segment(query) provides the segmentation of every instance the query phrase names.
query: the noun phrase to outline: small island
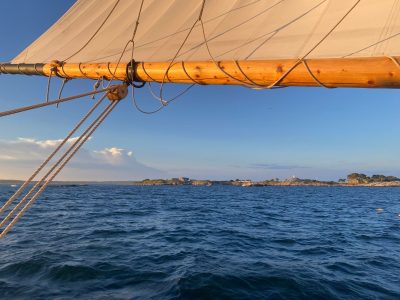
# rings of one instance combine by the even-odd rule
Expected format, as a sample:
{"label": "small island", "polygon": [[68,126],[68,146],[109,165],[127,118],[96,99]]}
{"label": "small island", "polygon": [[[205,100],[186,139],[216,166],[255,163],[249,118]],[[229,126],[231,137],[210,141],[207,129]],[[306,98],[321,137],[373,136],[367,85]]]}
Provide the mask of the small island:
{"label": "small island", "polygon": [[[146,186],[212,186],[221,185],[228,186],[251,187],[274,186],[347,186],[351,187],[356,186],[379,187],[400,187],[400,179],[394,176],[376,175],[368,176],[361,173],[350,173],[346,179],[340,179],[336,181],[322,181],[314,179],[302,179],[294,176],[284,179],[275,178],[261,181],[255,181],[248,179],[222,180],[212,180],[204,179],[200,180],[183,177],[167,179],[146,179],[139,181],[58,181],[54,181],[49,185],[66,186],[78,186],[95,184],[100,185],[123,185]],[[7,185],[11,185],[17,187],[24,183],[20,180],[12,180],[0,179],[0,184]]]}
{"label": "small island", "polygon": [[247,187],[258,186],[366,186],[377,187],[392,186],[390,187],[400,186],[400,179],[394,176],[376,175],[368,176],[361,173],[350,173],[346,179],[340,179],[337,181],[321,181],[313,179],[301,179],[294,176],[283,180],[277,178],[260,181],[254,181],[247,179],[239,179],[222,181],[214,180],[198,180],[185,177],[166,179],[147,179],[140,181],[135,181],[131,184],[141,186],[178,185],[206,186],[221,185],[226,185]]}

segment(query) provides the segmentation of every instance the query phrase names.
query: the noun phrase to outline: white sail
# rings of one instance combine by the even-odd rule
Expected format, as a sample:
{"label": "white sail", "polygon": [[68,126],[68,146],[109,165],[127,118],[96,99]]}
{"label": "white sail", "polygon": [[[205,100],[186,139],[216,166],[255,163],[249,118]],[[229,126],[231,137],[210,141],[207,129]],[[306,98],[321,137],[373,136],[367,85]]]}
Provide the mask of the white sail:
{"label": "white sail", "polygon": [[[213,0],[206,0],[202,16],[205,32],[212,55],[219,60],[263,60],[301,57],[313,49],[306,58],[367,57],[388,55],[392,56],[400,54],[400,3],[396,0]],[[78,0],[49,30],[13,59],[12,63],[45,63],[55,60],[70,62],[114,62],[118,61],[133,32],[142,0]],[[145,0],[135,40],[134,60],[139,61],[169,61],[177,52],[193,24],[196,25],[179,52],[177,60],[192,61],[211,60],[204,43],[204,38],[200,22],[196,23],[202,8],[203,0]],[[131,43],[122,56],[121,62],[128,62],[131,58]],[[337,25],[337,27],[314,49],[324,36]]]}

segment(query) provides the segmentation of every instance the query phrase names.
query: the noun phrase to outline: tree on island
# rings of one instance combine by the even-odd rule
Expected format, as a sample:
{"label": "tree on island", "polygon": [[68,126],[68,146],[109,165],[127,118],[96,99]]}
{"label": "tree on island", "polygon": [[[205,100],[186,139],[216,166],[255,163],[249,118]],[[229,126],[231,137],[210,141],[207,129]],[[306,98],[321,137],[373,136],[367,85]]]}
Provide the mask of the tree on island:
{"label": "tree on island", "polygon": [[394,176],[377,175],[373,175],[370,177],[364,174],[360,173],[352,173],[347,176],[347,180],[348,184],[354,185],[355,184],[364,184],[374,182],[387,182],[400,181],[400,179]]}
{"label": "tree on island", "polygon": [[347,180],[348,184],[362,184],[369,183],[371,178],[366,175],[361,173],[352,173],[347,176]]}

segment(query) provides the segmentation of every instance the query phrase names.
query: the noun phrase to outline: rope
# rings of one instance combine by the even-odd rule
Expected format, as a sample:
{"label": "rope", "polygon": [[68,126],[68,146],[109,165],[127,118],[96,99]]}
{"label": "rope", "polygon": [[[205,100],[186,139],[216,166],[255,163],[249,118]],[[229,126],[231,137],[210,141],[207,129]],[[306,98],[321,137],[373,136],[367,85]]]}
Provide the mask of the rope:
{"label": "rope", "polygon": [[[49,77],[48,78],[47,84],[46,97],[46,102],[49,102],[49,98],[50,88],[51,80],[54,69],[55,68],[51,68]],[[18,66],[19,68],[19,65]]]}
{"label": "rope", "polygon": [[[346,13],[322,38],[322,39],[317,42],[311,49],[296,62],[274,82],[268,85],[262,85],[258,84],[251,80],[249,78],[243,71],[237,61],[236,64],[239,70],[246,79],[250,81],[253,85],[249,84],[246,82],[241,80],[234,77],[223,69],[220,65],[220,63],[216,61],[210,50],[207,38],[206,37],[204,24],[202,18],[200,20],[202,27],[203,36],[205,45],[210,57],[218,69],[230,78],[238,82],[247,87],[254,88],[254,84],[259,90],[261,88],[270,89],[274,88],[294,70],[299,64],[303,62],[305,58],[317,48],[342,22],[351,12],[359,3],[362,0],[357,0],[353,5]],[[306,68],[310,74],[321,86],[326,86],[318,80],[306,65]]]}
{"label": "rope", "polygon": [[386,56],[390,59],[391,59],[396,66],[396,67],[400,69],[400,64],[395,57],[391,56]]}
{"label": "rope", "polygon": [[[17,204],[0,223],[0,228],[4,225],[21,206],[27,199],[47,178],[57,167],[65,158],[77,144],[81,141],[83,136],[88,132],[88,129],[78,138],[78,140],[74,142],[63,156],[55,163],[53,165],[50,169],[29,191]],[[88,127],[92,128],[94,123],[98,121],[100,117],[104,114],[104,110],[103,113]],[[111,103],[105,108],[107,109],[109,108],[112,103]],[[1,233],[0,236],[1,238]]]}
{"label": "rope", "polygon": [[[23,191],[32,181],[37,175],[47,164],[57,153],[63,146],[72,136],[94,111],[97,107],[101,104],[105,97],[102,97],[89,111],[77,124],[65,138],[39,167],[19,188],[9,199],[0,209],[0,217],[3,213],[15,199],[16,197],[20,195]],[[2,226],[1,224],[0,227]]]}
{"label": "rope", "polygon": [[[66,83],[71,80],[71,78],[65,77],[62,82],[58,95],[58,99],[61,99],[61,96]],[[58,102],[56,106],[57,108],[59,107],[59,103]]]}
{"label": "rope", "polygon": [[[170,101],[163,99],[163,89],[165,81],[168,75],[168,73],[173,64],[178,56],[180,52],[186,43],[193,30],[198,22],[201,21],[204,10],[206,0],[203,0],[201,6],[200,11],[198,17],[189,30],[183,41],[174,56],[171,60],[164,74],[160,87],[159,96],[158,100],[159,99],[162,105],[165,106],[169,104],[172,101],[176,99],[176,97],[170,100]],[[184,90],[184,92],[180,94],[182,95],[188,91],[193,85],[188,88]]]}
{"label": "rope", "polygon": [[187,72],[184,61],[181,61],[182,68],[185,74],[189,79],[195,83],[200,85],[204,85],[204,83],[198,81],[191,77],[189,73]]}
{"label": "rope", "polygon": [[400,32],[398,32],[386,38],[373,43],[356,51],[354,51],[341,57],[341,58],[345,58],[361,52],[372,47],[384,42],[385,42],[389,40],[399,36],[400,34]]}
{"label": "rope", "polygon": [[[93,86],[93,90],[95,91],[100,87],[100,83],[104,89],[104,81],[103,76],[100,76],[97,80]],[[95,94],[93,94],[92,97],[92,99],[95,99]]]}
{"label": "rope", "polygon": [[[133,70],[133,66],[132,62],[134,61],[134,57],[135,43],[135,38],[138,28],[141,15],[143,7],[144,1],[145,0],[142,0],[139,9],[138,14],[136,19],[135,26],[133,30],[131,40],[127,44],[132,43],[131,56],[131,66],[132,70]],[[134,78],[133,71],[132,72],[126,74],[131,75],[130,82],[132,82],[133,84]],[[122,54],[123,55],[124,51]]]}
{"label": "rope", "polygon": [[339,21],[324,35],[322,39],[318,42],[304,55],[286,71],[280,78],[270,85],[270,87],[277,85],[293,70],[310,54],[324,41],[328,38],[328,37],[342,22],[353,10],[360,2],[362,0],[357,0],[353,5]]}
{"label": "rope", "polygon": [[328,86],[319,80],[313,73],[309,67],[305,59],[302,62],[306,69],[310,75],[321,87],[333,89],[333,88],[337,88],[336,87],[332,87]]}
{"label": "rope", "polygon": [[[207,23],[214,21],[227,15],[238,10],[242,9],[255,4],[265,0],[255,0],[255,1],[233,8],[207,20],[207,21],[204,22]],[[146,42],[143,43],[139,45],[135,46],[135,48],[141,48],[150,44],[162,41],[163,40],[173,37],[173,36],[181,33],[186,31],[190,29],[190,27],[186,27],[186,28],[181,29],[172,33],[165,35],[162,37]],[[120,54],[120,52],[115,53],[99,57],[95,59],[88,62],[95,63],[101,60]],[[200,25],[196,25],[196,27],[198,26]]]}
{"label": "rope", "polygon": [[[42,185],[39,189],[8,224],[0,234],[0,238],[4,237],[7,233],[15,224],[18,220],[34,202],[51,182],[59,173],[82,146],[89,138],[116,106],[120,101],[112,101],[86,129],[82,134],[68,149],[43,177],[40,181],[35,184],[30,190],[17,204],[3,220],[0,224],[0,227],[4,226],[6,223],[25,202],[32,193],[41,185]],[[47,178],[55,169],[55,171],[48,180]],[[105,94],[98,102],[102,101],[106,96]],[[69,139],[68,135],[64,142],[65,143]],[[93,108],[89,113],[94,112]]]}
{"label": "rope", "polygon": [[[163,99],[162,94],[162,88],[160,88],[160,97],[156,96],[149,82],[149,90],[153,97],[161,102],[161,106],[153,111],[146,111],[140,108],[137,102],[135,95],[134,89],[143,87],[145,85],[139,86],[134,85],[134,76],[133,72],[127,72],[128,76],[128,79],[131,84],[131,93],[132,101],[136,109],[140,112],[146,114],[153,114],[160,111],[167,105],[181,96],[189,90],[194,84],[185,89],[172,98],[168,100]],[[134,55],[135,45],[135,37],[140,23],[140,19],[142,12],[144,0],[142,0],[139,9],[134,28],[133,27],[132,35],[131,39],[128,41],[123,50],[120,57],[120,61],[129,44],[132,43],[131,56],[130,65],[133,70]],[[175,57],[178,55],[180,50],[189,36],[191,31],[193,30],[193,26],[187,35],[185,40],[176,54]],[[203,3],[200,14],[202,14],[204,7],[204,1]],[[168,72],[168,68],[164,75],[163,82]],[[147,73],[142,62],[143,71],[147,74]],[[172,59],[169,69],[173,62]],[[196,25],[197,22],[192,26]]]}
{"label": "rope", "polygon": [[251,88],[262,89],[271,89],[276,87],[274,86],[264,85],[258,84],[256,83],[247,76],[241,68],[237,60],[235,62],[239,70],[246,79],[250,81],[251,84],[248,83],[242,80],[236,78],[227,72],[220,66],[220,62],[216,60],[212,53],[211,52],[209,45],[208,40],[206,36],[203,20],[200,20],[201,24],[202,32],[203,34],[204,44],[211,59],[215,66],[223,73],[231,79],[237,82],[241,85],[245,87]]}
{"label": "rope", "polygon": [[[225,34],[247,23],[252,21],[263,14],[266,13],[283,2],[288,0],[281,0],[266,8],[255,15],[239,23],[234,26],[229,28],[222,32],[210,38],[209,41],[216,39]],[[199,48],[205,43],[203,42],[192,47],[179,55],[180,56],[184,55]],[[322,2],[329,1],[327,0],[323,0]],[[208,21],[204,21],[204,23],[208,23]],[[317,6],[320,5],[319,3]],[[228,51],[229,52],[232,50]]]}
{"label": "rope", "polygon": [[71,55],[62,61],[66,61],[70,59],[83,50],[94,38],[105,24],[108,20],[114,11],[118,4],[119,4],[120,0],[117,0],[113,7],[106,17],[97,29],[85,44],[79,49]]}
{"label": "rope", "polygon": [[[191,33],[200,19],[202,15],[204,10],[205,0],[203,0],[199,14],[198,18],[193,24],[190,28],[182,43],[178,49],[174,56],[171,60],[164,74],[160,87],[159,96],[156,95],[153,90],[150,81],[149,84],[149,90],[152,96],[156,99],[160,101],[161,106],[152,111],[146,111],[140,108],[137,102],[134,91],[134,85],[132,85],[131,95],[133,104],[138,111],[145,114],[153,114],[158,112],[164,108],[170,103],[178,98],[184,94],[193,87],[195,83],[191,85],[179,93],[175,96],[168,100],[165,100],[163,96],[163,87],[169,71],[175,60],[188,39]],[[141,6],[138,15],[136,24],[133,33],[131,40],[127,43],[132,43],[131,62],[134,61],[133,56],[135,45],[134,40],[137,29],[139,24],[139,20],[141,13],[143,2],[142,0]],[[143,63],[142,62],[142,67],[145,73],[148,75]],[[133,81],[133,71],[132,76],[131,81]],[[125,48],[123,52],[124,54]]]}
{"label": "rope", "polygon": [[2,117],[22,112],[42,107],[48,106],[65,102],[92,95],[104,92],[115,89],[115,86],[110,86],[112,87],[107,87],[103,89],[80,94],[64,98],[43,103],[36,104],[19,108],[2,112],[0,112],[0,117]]}

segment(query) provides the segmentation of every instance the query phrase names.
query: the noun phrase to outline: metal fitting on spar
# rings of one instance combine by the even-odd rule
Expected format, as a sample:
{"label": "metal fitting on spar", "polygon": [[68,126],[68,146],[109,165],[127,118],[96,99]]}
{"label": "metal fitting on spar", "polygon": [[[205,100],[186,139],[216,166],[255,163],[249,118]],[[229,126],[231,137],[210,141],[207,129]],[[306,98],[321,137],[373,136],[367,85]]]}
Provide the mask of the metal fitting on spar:
{"label": "metal fitting on spar", "polygon": [[127,96],[128,92],[128,85],[126,84],[121,84],[119,85],[112,86],[116,88],[114,88],[107,92],[107,98],[111,101],[118,101],[123,99]]}

